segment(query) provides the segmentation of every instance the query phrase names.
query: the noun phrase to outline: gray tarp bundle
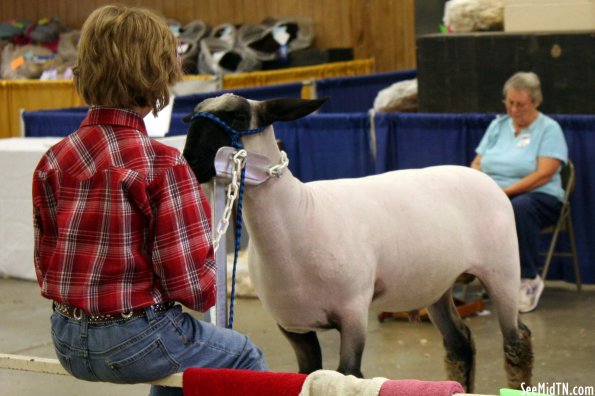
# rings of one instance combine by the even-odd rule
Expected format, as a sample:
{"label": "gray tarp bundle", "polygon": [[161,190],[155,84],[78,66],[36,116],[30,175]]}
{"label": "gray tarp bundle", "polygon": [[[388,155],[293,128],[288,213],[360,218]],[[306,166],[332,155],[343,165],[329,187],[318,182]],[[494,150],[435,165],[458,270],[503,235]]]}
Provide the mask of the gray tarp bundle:
{"label": "gray tarp bundle", "polygon": [[238,27],[230,24],[223,24],[214,29],[209,36],[201,41],[198,63],[199,72],[203,74],[223,74],[239,72],[247,72],[261,69],[262,61],[268,61],[278,59],[295,50],[309,47],[314,39],[313,23],[310,18],[274,18],[268,17],[259,24],[245,24]]}

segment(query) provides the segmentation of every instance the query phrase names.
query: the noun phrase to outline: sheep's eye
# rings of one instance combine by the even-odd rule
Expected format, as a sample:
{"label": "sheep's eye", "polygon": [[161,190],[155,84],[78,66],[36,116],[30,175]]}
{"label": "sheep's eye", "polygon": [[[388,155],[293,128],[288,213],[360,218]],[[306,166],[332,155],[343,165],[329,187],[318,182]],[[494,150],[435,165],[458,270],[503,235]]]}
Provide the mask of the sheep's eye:
{"label": "sheep's eye", "polygon": [[243,113],[236,113],[238,114],[234,114],[234,120],[237,122],[245,122],[249,121],[249,117],[247,114]]}
{"label": "sheep's eye", "polygon": [[245,129],[249,126],[250,120],[250,118],[246,115],[242,113],[236,113],[230,118],[231,122],[231,126],[236,129],[241,130]]}

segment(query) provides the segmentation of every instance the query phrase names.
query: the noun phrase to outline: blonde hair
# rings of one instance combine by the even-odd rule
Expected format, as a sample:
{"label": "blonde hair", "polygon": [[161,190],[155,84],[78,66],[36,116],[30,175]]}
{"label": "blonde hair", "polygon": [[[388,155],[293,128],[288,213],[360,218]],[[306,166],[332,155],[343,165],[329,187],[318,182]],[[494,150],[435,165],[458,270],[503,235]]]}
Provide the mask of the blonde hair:
{"label": "blonde hair", "polygon": [[150,107],[155,115],[169,103],[169,89],[181,76],[181,65],[177,58],[177,41],[164,19],[148,9],[118,5],[109,5],[98,8],[92,12],[83,25],[78,46],[77,62],[74,68],[74,84],[80,96],[90,105],[101,105],[125,108],[140,107]]}

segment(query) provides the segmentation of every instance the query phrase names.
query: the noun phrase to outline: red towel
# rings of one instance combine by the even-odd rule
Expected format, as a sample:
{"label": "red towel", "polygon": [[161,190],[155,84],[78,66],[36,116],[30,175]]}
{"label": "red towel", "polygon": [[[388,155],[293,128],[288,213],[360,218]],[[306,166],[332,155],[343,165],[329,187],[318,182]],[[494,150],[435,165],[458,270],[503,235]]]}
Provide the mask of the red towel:
{"label": "red towel", "polygon": [[184,371],[183,376],[183,391],[185,396],[259,396],[263,395],[272,396],[296,396],[300,393],[303,383],[307,377],[305,374],[289,373],[262,372],[247,370],[225,369],[191,368]]}
{"label": "red towel", "polygon": [[457,381],[430,381],[408,380],[387,380],[382,385],[378,396],[451,396],[456,393],[465,393],[463,388]]}

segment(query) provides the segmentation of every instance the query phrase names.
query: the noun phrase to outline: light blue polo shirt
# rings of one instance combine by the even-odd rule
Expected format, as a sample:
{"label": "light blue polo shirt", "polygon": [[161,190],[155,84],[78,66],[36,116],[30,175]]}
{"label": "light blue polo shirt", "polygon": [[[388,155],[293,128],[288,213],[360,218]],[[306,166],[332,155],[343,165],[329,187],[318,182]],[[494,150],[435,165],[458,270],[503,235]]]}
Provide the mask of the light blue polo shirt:
{"label": "light blue polo shirt", "polygon": [[[476,153],[482,156],[480,164],[481,170],[495,180],[500,187],[504,188],[518,181],[536,169],[538,157],[548,157],[557,158],[566,164],[568,157],[568,150],[562,129],[556,121],[540,112],[538,117],[528,128],[521,130],[518,136],[514,136],[514,129],[511,118],[507,116],[500,116],[493,120],[476,149]],[[549,182],[532,190],[536,192],[541,192],[556,196],[561,202],[564,192],[561,186],[560,169]]]}

